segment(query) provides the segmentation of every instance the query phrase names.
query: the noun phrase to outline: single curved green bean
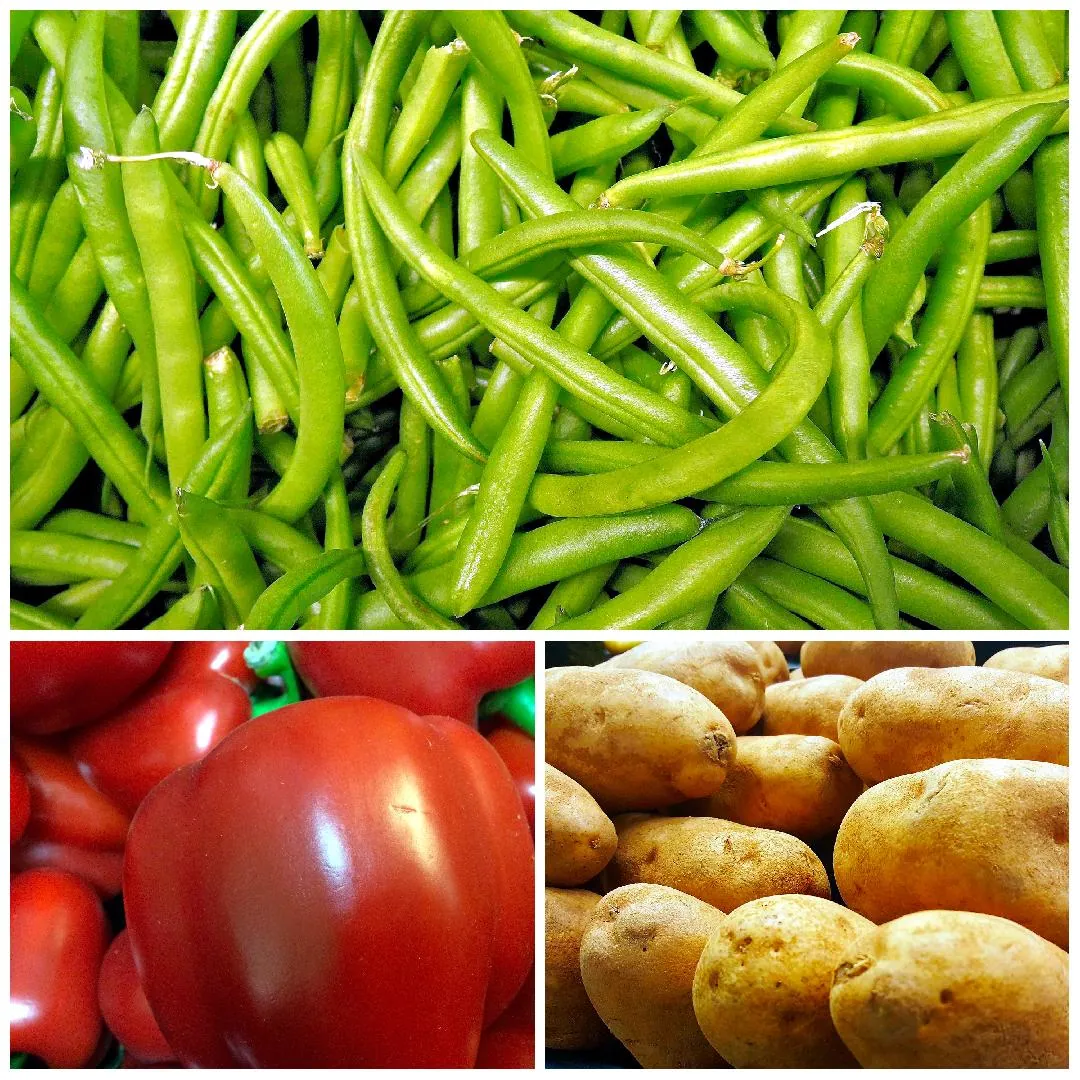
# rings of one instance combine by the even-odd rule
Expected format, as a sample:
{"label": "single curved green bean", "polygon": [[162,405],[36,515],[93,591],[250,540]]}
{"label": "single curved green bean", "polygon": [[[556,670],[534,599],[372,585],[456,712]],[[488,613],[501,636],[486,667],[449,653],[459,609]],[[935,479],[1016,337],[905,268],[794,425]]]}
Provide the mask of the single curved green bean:
{"label": "single curved green bean", "polygon": [[341,582],[364,574],[366,565],[363,552],[355,549],[350,551],[334,551],[321,554],[282,575],[262,593],[247,615],[245,630],[288,630],[293,628],[306,609],[317,603]]}
{"label": "single curved green bean", "polygon": [[719,598],[719,607],[731,628],[765,630],[811,629],[810,624],[785,608],[755,586],[748,584],[740,578],[730,585]]}
{"label": "single curved green bean", "polygon": [[1019,93],[1020,84],[1014,71],[995,19],[995,13],[988,10],[958,10],[944,12],[953,52],[960,64],[972,92],[977,99],[998,97]]}
{"label": "single curved green bean", "polygon": [[306,256],[311,260],[322,259],[324,248],[321,233],[321,215],[317,204],[313,182],[304,150],[298,142],[289,135],[278,131],[263,143],[266,164],[270,173],[293,213]]}
{"label": "single curved green bean", "polygon": [[549,630],[559,621],[572,618],[589,610],[603,593],[604,587],[616,569],[617,563],[607,563],[570,576],[555,584],[529,626],[530,630]]}
{"label": "single curved green bean", "polygon": [[767,545],[788,515],[788,508],[757,508],[739,511],[724,519],[709,525],[663,560],[642,582],[584,614],[556,624],[555,629],[621,629],[650,628],[683,614],[709,597],[720,594]]}
{"label": "single curved green bean", "polygon": [[998,420],[998,371],[994,349],[994,327],[992,316],[974,314],[970,319],[960,340],[956,357],[959,388],[963,420],[973,425],[978,437],[979,453],[984,469],[988,471],[993,452]]}
{"label": "single curved green bean", "polygon": [[159,631],[168,630],[210,630],[225,629],[217,596],[212,586],[204,584],[196,588],[169,607],[165,614],[147,624],[146,629]]}
{"label": "single curved green bean", "polygon": [[406,455],[397,450],[388,460],[372,487],[364,506],[362,518],[362,537],[366,567],[373,583],[395,616],[410,629],[440,630],[455,629],[457,625],[424,602],[411,591],[395,566],[386,531],[386,518],[395,489],[406,464]]}
{"label": "single curved green bean", "polygon": [[824,629],[874,629],[874,623],[868,606],[849,592],[824,579],[788,565],[765,557],[758,557],[751,562],[740,575],[739,580],[759,589],[773,600],[813,624]]}
{"label": "single curved green bean", "polygon": [[332,10],[319,12],[317,16],[319,45],[312,80],[308,125],[303,140],[303,151],[309,164],[313,167],[328,144],[345,129],[354,99],[353,44],[358,15],[355,11]]}
{"label": "single curved green bean", "polygon": [[538,477],[528,495],[534,508],[553,516],[612,513],[658,505],[701,491],[754,462],[781,442],[804,419],[825,384],[832,362],[832,348],[827,335],[809,309],[760,286],[740,284],[716,287],[707,299],[698,298],[704,308],[747,306],[780,322],[788,336],[787,350],[775,370],[772,382],[743,410],[735,415],[719,430],[641,464],[613,472],[580,477]]}
{"label": "single curved green bean", "polygon": [[1067,396],[1069,385],[1069,298],[1068,275],[1069,255],[1068,136],[1057,136],[1047,140],[1035,153],[1033,168],[1040,263],[1046,294],[1047,317],[1051,344],[1058,362],[1060,382]]}
{"label": "single curved green bean", "polygon": [[[1047,91],[1024,93],[943,111],[927,117],[855,127],[841,132],[823,132],[784,137],[661,167],[622,179],[605,194],[608,206],[633,206],[647,198],[716,193],[819,179],[831,175],[922,158],[944,157],[971,149],[981,138],[991,134],[1016,113],[1045,103],[1064,104],[1060,86]],[[1050,124],[1050,131],[1068,117],[1060,107]]]}
{"label": "single curved green bean", "polygon": [[725,66],[736,70],[759,71],[770,71],[775,68],[776,62],[768,47],[760,42],[741,20],[738,12],[709,9],[689,12],[689,17],[702,36],[716,52],[719,59]]}
{"label": "single curved green bean", "polygon": [[145,535],[145,526],[100,514],[73,508],[69,508],[56,513],[42,524],[41,530],[47,532],[57,532],[74,535],[136,547],[140,545]]}
{"label": "single curved green bean", "polygon": [[67,585],[74,582],[97,578],[116,578],[128,567],[132,550],[129,546],[111,541],[55,532],[13,530],[10,535],[10,560],[12,580],[23,584],[43,586]]}
{"label": "single curved green bean", "polygon": [[40,608],[12,599],[10,603],[10,629],[15,630],[70,630],[75,627],[71,620],[50,613]]}

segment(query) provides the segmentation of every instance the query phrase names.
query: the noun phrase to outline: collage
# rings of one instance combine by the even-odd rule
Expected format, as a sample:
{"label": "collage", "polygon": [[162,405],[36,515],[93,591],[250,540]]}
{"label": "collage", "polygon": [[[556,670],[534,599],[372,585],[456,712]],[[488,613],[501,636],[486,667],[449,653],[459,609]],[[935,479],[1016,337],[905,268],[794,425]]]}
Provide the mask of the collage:
{"label": "collage", "polygon": [[1069,1069],[1069,10],[9,9],[9,630],[0,649],[9,697],[9,1069],[410,1070]]}

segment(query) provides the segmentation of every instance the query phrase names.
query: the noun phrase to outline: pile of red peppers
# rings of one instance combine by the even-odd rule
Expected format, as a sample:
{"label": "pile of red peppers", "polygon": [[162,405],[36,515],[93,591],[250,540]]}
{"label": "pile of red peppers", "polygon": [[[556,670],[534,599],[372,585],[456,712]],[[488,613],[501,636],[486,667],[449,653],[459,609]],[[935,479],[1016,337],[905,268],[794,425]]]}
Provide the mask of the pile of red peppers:
{"label": "pile of red peppers", "polygon": [[122,1057],[124,1067],[533,1067],[533,740],[513,723],[477,719],[482,696],[533,674],[533,645],[528,642],[295,642],[288,649],[308,698],[251,716],[260,681],[244,660],[244,642],[34,642],[11,645],[11,1052],[22,1062],[78,1069]]}

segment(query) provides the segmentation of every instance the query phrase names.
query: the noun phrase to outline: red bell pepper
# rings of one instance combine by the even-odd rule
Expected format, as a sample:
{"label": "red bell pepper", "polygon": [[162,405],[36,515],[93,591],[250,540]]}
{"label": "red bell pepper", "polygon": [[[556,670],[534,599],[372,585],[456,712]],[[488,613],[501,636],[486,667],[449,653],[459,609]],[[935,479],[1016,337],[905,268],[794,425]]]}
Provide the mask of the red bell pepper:
{"label": "red bell pepper", "polygon": [[241,685],[204,669],[188,678],[158,678],[110,717],[74,733],[68,744],[81,773],[128,814],[133,814],[150,790],[173,771],[202,758],[221,740],[251,716],[251,702]]}
{"label": "red bell pepper", "polygon": [[109,947],[102,962],[98,984],[98,998],[101,1014],[108,1028],[125,1049],[125,1058],[129,1055],[144,1065],[175,1060],[175,1056],[161,1032],[144,994],[132,954],[128,931],[122,930]]}
{"label": "red bell pepper", "polygon": [[12,748],[24,766],[31,795],[31,815],[25,835],[27,839],[52,841],[100,851],[118,851],[123,850],[130,818],[108,797],[88,784],[61,743],[54,740],[12,736]]}
{"label": "red bell pepper", "polygon": [[93,886],[104,900],[118,895],[122,889],[123,850],[95,850],[47,840],[34,840],[25,838],[11,849],[11,870],[15,872],[47,867],[65,871],[80,877]]}
{"label": "red bell pepper", "polygon": [[248,692],[253,691],[260,681],[244,660],[244,652],[248,641],[184,641],[174,645],[167,662],[159,674],[156,683],[173,682],[183,682],[209,672],[214,672],[238,683]]}
{"label": "red bell pepper", "polygon": [[445,717],[420,717],[393,704],[366,698],[325,698],[286,706],[240,726],[200,762],[172,774],[146,797],[133,822],[125,857],[124,896],[132,947],[148,1001],[169,1044],[185,1065],[201,1067],[468,1067],[474,1065],[483,1028],[503,1012],[521,988],[533,958],[533,846],[518,797],[495,751],[476,731]]}
{"label": "red bell pepper", "polygon": [[534,1069],[536,1064],[534,975],[531,970],[524,985],[512,1004],[495,1023],[484,1032],[476,1064],[476,1068]]}
{"label": "red bell pepper", "polygon": [[535,796],[535,742],[518,729],[508,725],[500,725],[488,733],[487,737],[505,763],[516,785],[530,826],[530,830],[534,830]]}
{"label": "red bell pepper", "polygon": [[24,641],[11,643],[11,727],[18,732],[39,735],[52,734],[88,723],[110,713],[156,673],[168,656],[172,643],[155,641],[110,642],[88,641]]}
{"label": "red bell pepper", "polygon": [[21,838],[28,824],[30,813],[30,792],[22,766],[12,754],[10,762],[10,816],[11,844],[13,845]]}
{"label": "red bell pepper", "polygon": [[9,1006],[11,1050],[41,1056],[52,1068],[80,1068],[94,1059],[102,1029],[97,999],[98,974],[108,941],[105,916],[97,896],[87,883],[63,871],[44,869],[20,873],[12,880],[10,920],[11,948],[11,977]]}
{"label": "red bell pepper", "polygon": [[483,694],[519,682],[534,672],[534,646],[528,641],[483,642],[447,641],[431,642],[309,641],[290,643],[289,650],[298,674],[315,696],[366,695],[393,702],[420,715],[449,715],[474,726],[477,721],[477,706]]}

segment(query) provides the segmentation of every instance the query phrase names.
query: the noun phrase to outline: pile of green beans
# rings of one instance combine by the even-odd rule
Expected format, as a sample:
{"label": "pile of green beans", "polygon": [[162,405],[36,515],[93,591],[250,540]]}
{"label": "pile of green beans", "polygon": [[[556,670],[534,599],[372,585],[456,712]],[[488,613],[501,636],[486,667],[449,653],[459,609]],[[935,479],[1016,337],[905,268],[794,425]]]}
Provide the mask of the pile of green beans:
{"label": "pile of green beans", "polygon": [[19,629],[805,629],[1066,629],[1068,622],[1068,17],[1065,11],[545,11],[18,12],[11,13],[11,621]]}

